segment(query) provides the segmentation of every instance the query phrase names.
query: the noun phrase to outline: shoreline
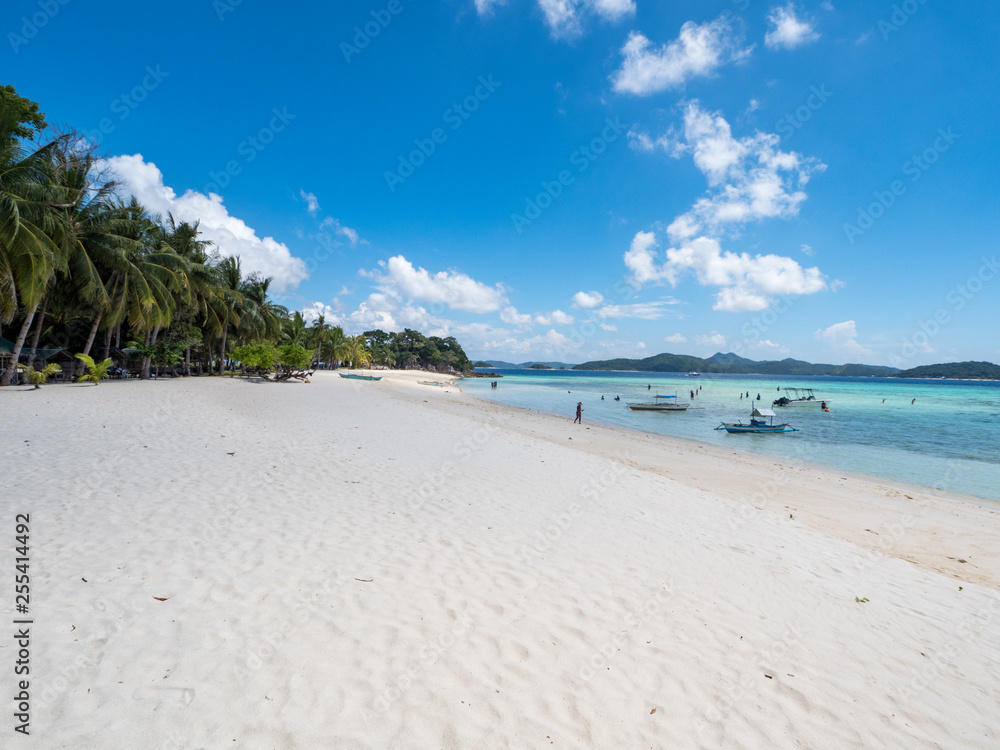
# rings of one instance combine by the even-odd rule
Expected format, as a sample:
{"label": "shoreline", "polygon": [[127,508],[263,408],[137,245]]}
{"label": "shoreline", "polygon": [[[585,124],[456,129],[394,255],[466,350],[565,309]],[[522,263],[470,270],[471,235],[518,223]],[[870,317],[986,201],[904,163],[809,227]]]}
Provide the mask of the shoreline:
{"label": "shoreline", "polygon": [[[780,484],[791,484],[781,492],[775,491],[763,507],[781,505],[793,513],[806,512],[794,517],[821,531],[882,554],[885,544],[870,535],[882,536],[880,530],[903,524],[906,536],[912,528],[921,528],[928,539],[938,537],[933,523],[918,525],[916,516],[927,503],[941,503],[941,512],[949,512],[963,518],[965,531],[975,528],[976,518],[961,509],[974,508],[984,513],[1000,531],[1000,505],[987,500],[868,476],[795,459],[786,461],[740,449],[734,451],[686,438],[597,423],[583,425],[629,440],[634,437],[658,447],[681,450],[683,456],[709,457],[724,463],[737,455],[744,471],[739,477],[749,488],[767,484],[772,473],[781,476],[796,473],[805,475],[793,484],[785,477]],[[902,545],[894,539],[894,556],[964,580],[977,580],[1000,590],[1000,545],[978,544],[979,554],[971,555],[959,544],[938,555],[941,550],[921,549],[921,544]],[[704,480],[712,471],[701,463],[693,471],[679,472],[677,466],[661,467],[647,455],[645,461],[638,463],[640,468],[669,476],[691,486],[722,493],[728,499],[744,503],[754,491],[730,484],[723,489]],[[821,487],[840,496],[841,488],[832,486],[846,480],[852,493],[878,495],[888,503],[878,512],[869,511],[869,522],[860,524],[850,517],[850,508],[835,508],[813,487]],[[479,399],[456,386],[463,397],[494,408],[553,420],[553,425],[573,422],[569,418],[550,412]],[[988,562],[989,572],[983,576],[970,575],[969,563],[957,563],[974,556],[979,564]],[[791,490],[803,490],[803,497],[793,497]],[[807,499],[818,494],[812,503]]]}
{"label": "shoreline", "polygon": [[[982,507],[986,509],[1000,511],[1000,502],[974,496],[883,478],[794,458],[785,460],[741,448],[731,451],[747,458],[773,462],[777,465],[793,465],[806,469],[837,475],[846,474],[854,479],[877,485],[883,485],[903,491],[910,491],[946,500],[953,500]],[[599,426],[603,428],[659,438],[667,442],[676,441],[710,451],[715,451],[723,458],[729,454],[729,449],[703,442],[695,438],[657,433],[637,428],[595,422],[588,422],[588,426]],[[560,420],[567,417],[556,412],[490,401],[463,391],[463,395],[478,401],[528,413],[544,415]]]}

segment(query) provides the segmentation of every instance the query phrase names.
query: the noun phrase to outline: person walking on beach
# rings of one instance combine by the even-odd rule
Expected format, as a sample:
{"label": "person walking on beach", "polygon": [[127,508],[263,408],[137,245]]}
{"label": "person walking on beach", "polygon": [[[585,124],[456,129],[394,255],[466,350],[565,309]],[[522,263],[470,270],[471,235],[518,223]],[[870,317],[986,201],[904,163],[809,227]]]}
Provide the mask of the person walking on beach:
{"label": "person walking on beach", "polygon": [[576,417],[574,421],[574,424],[578,423],[582,424],[582,402],[578,402],[576,409]]}

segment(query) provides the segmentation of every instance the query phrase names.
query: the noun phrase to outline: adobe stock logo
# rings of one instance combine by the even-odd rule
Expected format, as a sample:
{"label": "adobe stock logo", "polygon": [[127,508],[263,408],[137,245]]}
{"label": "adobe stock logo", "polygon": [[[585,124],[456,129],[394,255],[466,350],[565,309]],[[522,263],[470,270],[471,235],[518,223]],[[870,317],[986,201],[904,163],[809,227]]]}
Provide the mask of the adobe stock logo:
{"label": "adobe stock logo", "polygon": [[19,52],[20,48],[38,35],[39,31],[49,23],[59,12],[62,6],[68,4],[71,0],[40,0],[37,4],[38,10],[30,16],[22,16],[20,34],[12,32],[8,33],[8,38],[14,53]]}
{"label": "adobe stock logo", "polygon": [[363,26],[354,26],[353,43],[343,42],[339,45],[341,51],[347,63],[351,63],[353,58],[361,54],[382,31],[392,23],[393,19],[405,10],[401,0],[390,0],[384,9],[370,11],[372,20],[366,22]]}
{"label": "adobe stock logo", "polygon": [[[418,138],[414,140],[415,149],[405,155],[399,154],[397,169],[384,171],[384,178],[389,189],[393,192],[416,172],[449,138],[449,133],[441,126],[432,130],[427,138]],[[444,123],[450,126],[452,132],[459,130],[464,124],[496,91],[503,84],[494,80],[492,74],[485,77],[478,76],[478,85],[472,94],[447,109],[442,116]]]}

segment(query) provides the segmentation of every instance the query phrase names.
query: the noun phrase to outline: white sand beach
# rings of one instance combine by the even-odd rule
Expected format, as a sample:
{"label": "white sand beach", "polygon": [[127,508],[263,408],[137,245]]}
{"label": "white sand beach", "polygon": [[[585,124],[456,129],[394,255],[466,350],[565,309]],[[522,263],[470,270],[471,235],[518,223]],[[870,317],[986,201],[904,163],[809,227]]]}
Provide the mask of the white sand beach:
{"label": "white sand beach", "polygon": [[[31,513],[31,748],[311,748],[1000,748],[1000,510],[853,476],[656,436],[608,428],[477,401],[456,389],[419,385],[427,373],[388,373],[381,382],[354,382],[321,371],[308,383],[272,384],[208,377],[0,390],[5,569],[13,570],[14,515]],[[5,694],[11,697],[14,642],[0,639]],[[7,710],[2,745],[14,747],[12,718]],[[12,621],[12,576],[3,608]]]}

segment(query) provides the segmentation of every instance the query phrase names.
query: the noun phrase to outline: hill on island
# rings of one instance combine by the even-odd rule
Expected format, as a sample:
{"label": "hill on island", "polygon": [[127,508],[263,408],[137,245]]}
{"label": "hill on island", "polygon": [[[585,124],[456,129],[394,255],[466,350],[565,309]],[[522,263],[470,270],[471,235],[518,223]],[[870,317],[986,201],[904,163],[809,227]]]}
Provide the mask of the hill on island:
{"label": "hill on island", "polygon": [[778,361],[754,361],[735,354],[720,352],[706,359],[685,355],[664,353],[643,359],[618,359],[588,362],[578,365],[572,369],[583,370],[662,372],[684,372],[779,375],[806,376],[825,376],[884,377],[893,375],[898,372],[898,368],[857,364],[834,365],[830,364],[816,364],[789,358]]}
{"label": "hill on island", "polygon": [[576,365],[562,362],[543,362],[531,361],[518,364],[499,360],[492,360],[488,361],[478,361],[474,363],[475,367],[502,369],[574,369]]}
{"label": "hill on island", "polygon": [[966,361],[968,362],[947,363],[922,366],[895,373],[892,377],[909,378],[935,378],[958,379],[1000,380],[1000,366],[989,362],[981,361]]}

